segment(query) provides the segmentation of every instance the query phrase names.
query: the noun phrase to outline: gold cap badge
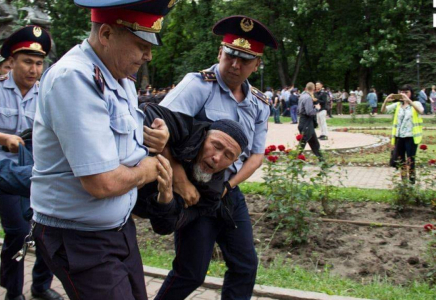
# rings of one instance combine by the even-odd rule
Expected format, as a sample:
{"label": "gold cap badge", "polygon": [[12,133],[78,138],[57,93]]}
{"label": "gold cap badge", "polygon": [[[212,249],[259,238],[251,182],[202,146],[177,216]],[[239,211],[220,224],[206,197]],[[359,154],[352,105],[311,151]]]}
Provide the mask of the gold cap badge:
{"label": "gold cap badge", "polygon": [[246,32],[247,32],[251,31],[254,27],[254,23],[251,19],[243,18],[240,23],[241,29]]}
{"label": "gold cap badge", "polygon": [[42,50],[42,48],[41,44],[37,43],[33,43],[31,44],[30,44],[29,48],[33,50],[40,51]]}
{"label": "gold cap badge", "polygon": [[246,39],[242,38],[237,38],[239,39],[235,39],[232,44],[238,47],[240,47],[246,49],[251,49],[251,45]]}
{"label": "gold cap badge", "polygon": [[40,37],[42,34],[42,29],[40,27],[36,26],[33,28],[33,33],[35,37]]}

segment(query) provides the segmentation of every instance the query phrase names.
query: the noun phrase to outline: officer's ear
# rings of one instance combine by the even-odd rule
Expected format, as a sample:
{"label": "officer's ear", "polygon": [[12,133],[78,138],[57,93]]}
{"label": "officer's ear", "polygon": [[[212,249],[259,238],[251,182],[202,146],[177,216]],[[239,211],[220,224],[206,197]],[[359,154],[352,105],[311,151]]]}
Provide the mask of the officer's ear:
{"label": "officer's ear", "polygon": [[260,57],[256,57],[258,58],[254,58],[257,60],[254,71],[255,73],[257,71],[259,66],[261,62],[261,58]]}
{"label": "officer's ear", "polygon": [[219,48],[218,58],[217,56],[218,62],[221,58],[223,49],[222,46]]}
{"label": "officer's ear", "polygon": [[110,25],[106,24],[102,24],[99,29],[98,33],[98,37],[101,44],[106,47],[107,46],[109,46],[109,39],[113,36],[115,32],[114,28]]}

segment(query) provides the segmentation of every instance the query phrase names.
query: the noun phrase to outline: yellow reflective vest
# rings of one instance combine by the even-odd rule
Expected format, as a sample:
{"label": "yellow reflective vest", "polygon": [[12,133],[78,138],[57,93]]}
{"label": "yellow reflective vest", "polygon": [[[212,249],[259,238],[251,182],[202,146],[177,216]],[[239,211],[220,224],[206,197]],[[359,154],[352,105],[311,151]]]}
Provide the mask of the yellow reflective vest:
{"label": "yellow reflective vest", "polygon": [[[419,144],[422,140],[422,125],[423,121],[421,116],[420,115],[413,106],[411,106],[412,112],[412,120],[413,124],[412,131],[414,142],[415,144]],[[398,120],[398,116],[401,105],[401,101],[397,105],[394,115],[394,119],[392,129],[392,133],[391,144],[395,146],[395,141],[397,130]]]}

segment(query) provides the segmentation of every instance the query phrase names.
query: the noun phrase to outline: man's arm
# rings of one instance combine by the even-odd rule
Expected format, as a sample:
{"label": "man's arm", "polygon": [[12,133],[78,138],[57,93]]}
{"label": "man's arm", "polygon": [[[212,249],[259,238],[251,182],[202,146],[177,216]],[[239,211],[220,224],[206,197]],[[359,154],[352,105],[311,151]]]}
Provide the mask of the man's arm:
{"label": "man's arm", "polygon": [[263,162],[264,154],[252,154],[244,163],[241,169],[240,169],[238,173],[236,173],[234,177],[232,177],[229,181],[230,187],[234,187],[247,179],[261,166]]}
{"label": "man's arm", "polygon": [[182,165],[172,157],[170,150],[166,147],[162,153],[163,156],[168,159],[171,165],[173,172],[173,187],[174,191],[182,197],[187,205],[190,206],[195,205],[200,200],[200,195],[198,191],[194,185],[190,182]]}
{"label": "man's arm", "polygon": [[145,184],[156,180],[158,176],[158,168],[161,168],[160,163],[156,157],[146,157],[140,162],[138,166],[132,167],[127,167],[123,165],[119,165],[115,170],[94,175],[80,177],[81,184],[87,192],[97,199],[103,199],[103,198],[119,196],[125,194],[132,189],[136,187],[141,187]]}

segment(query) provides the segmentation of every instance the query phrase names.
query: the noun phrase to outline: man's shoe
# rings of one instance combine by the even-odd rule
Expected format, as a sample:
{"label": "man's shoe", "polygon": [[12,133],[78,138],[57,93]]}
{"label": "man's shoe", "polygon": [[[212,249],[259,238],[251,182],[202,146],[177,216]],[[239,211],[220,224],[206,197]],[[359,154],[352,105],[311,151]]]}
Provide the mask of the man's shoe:
{"label": "man's shoe", "polygon": [[54,290],[50,288],[43,292],[36,292],[32,286],[31,292],[32,296],[39,299],[48,300],[64,300],[64,298],[58,293]]}
{"label": "man's shoe", "polygon": [[319,140],[328,140],[328,137],[326,136],[320,136]]}
{"label": "man's shoe", "polygon": [[5,300],[25,300],[25,299],[24,295],[20,295],[16,297],[12,298],[10,298],[6,293]]}

